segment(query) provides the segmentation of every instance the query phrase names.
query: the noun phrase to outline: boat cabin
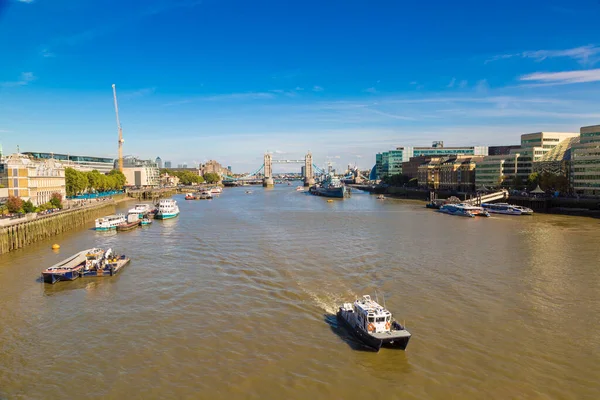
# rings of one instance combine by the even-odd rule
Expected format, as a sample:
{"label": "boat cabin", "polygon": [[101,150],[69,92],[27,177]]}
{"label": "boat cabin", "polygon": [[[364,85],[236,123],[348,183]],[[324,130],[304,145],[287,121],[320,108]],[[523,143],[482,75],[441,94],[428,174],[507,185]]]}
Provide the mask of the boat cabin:
{"label": "boat cabin", "polygon": [[372,300],[369,295],[364,295],[361,299],[357,299],[354,303],[353,310],[356,314],[356,321],[366,332],[375,333],[390,332],[392,321],[392,314],[376,302]]}

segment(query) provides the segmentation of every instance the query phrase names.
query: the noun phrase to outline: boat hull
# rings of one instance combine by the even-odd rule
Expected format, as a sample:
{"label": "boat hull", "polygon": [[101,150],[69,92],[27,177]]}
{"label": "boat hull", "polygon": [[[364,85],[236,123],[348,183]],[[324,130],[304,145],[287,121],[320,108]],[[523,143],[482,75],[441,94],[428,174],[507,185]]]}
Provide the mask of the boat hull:
{"label": "boat hull", "polygon": [[53,284],[60,281],[71,281],[76,280],[79,276],[79,271],[74,270],[72,271],[58,273],[50,272],[42,272],[43,281],[46,283]]}
{"label": "boat hull", "polygon": [[383,340],[377,339],[367,334],[360,329],[350,324],[342,314],[342,311],[339,309],[336,315],[338,321],[354,336],[361,341],[363,345],[372,350],[378,352],[383,344]]}
{"label": "boat hull", "polygon": [[132,230],[136,228],[140,225],[140,222],[138,221],[134,221],[136,222],[122,224],[118,226],[117,227],[117,231],[121,232],[126,231]]}
{"label": "boat hull", "polygon": [[116,230],[117,228],[116,226],[113,226],[109,227],[95,227],[95,230],[98,231],[105,231]]}
{"label": "boat hull", "polygon": [[350,192],[345,188],[347,187],[343,186],[338,188],[326,188],[314,187],[310,188],[309,193],[319,196],[335,198],[341,198],[348,197]]}
{"label": "boat hull", "polygon": [[95,270],[84,270],[80,273],[82,278],[107,277],[113,276],[118,274],[124,267],[130,263],[130,259],[126,257],[121,257],[115,262],[108,264],[101,269]]}
{"label": "boat hull", "polygon": [[156,219],[169,219],[176,218],[179,214],[180,213],[176,213],[170,214],[172,213],[166,214],[168,213],[163,214],[157,213],[155,216]]}

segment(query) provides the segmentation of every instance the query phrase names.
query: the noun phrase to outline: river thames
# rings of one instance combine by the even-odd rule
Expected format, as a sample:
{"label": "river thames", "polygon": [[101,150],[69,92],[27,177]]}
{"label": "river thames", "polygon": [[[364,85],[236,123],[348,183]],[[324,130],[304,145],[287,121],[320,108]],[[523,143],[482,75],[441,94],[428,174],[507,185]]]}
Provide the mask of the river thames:
{"label": "river thames", "polygon": [[[296,186],[278,185],[273,189],[226,188],[220,197],[209,201],[185,201],[177,195],[181,216],[129,232],[105,233],[92,231],[93,224],[0,257],[0,399],[126,399],[384,399],[599,399],[600,391],[600,222],[594,219],[545,215],[469,219],[445,215],[426,209],[421,202],[383,200],[356,191],[350,199],[332,201],[294,191]],[[364,294],[376,293],[413,335],[406,351],[383,349],[378,353],[364,351],[335,322],[336,305]],[[110,247],[131,257],[133,262],[117,277],[44,284],[39,281],[41,270],[76,252],[93,246]],[[60,252],[50,250],[52,242],[61,244]],[[123,211],[134,205],[130,202],[118,207]]]}

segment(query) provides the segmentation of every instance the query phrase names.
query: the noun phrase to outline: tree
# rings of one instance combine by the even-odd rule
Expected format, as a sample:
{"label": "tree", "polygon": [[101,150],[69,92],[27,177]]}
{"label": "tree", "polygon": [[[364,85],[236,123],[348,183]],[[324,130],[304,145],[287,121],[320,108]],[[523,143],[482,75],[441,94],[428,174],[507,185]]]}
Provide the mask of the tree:
{"label": "tree", "polygon": [[83,172],[81,172],[69,167],[65,168],[65,174],[66,190],[67,196],[74,196],[79,194],[83,192],[88,188],[89,184],[87,174]]}
{"label": "tree", "polygon": [[19,197],[13,196],[9,196],[5,204],[7,208],[10,213],[15,213],[22,212],[23,202],[23,200]]}
{"label": "tree", "polygon": [[56,192],[52,194],[50,202],[54,208],[57,208],[62,209],[62,195],[59,193]]}
{"label": "tree", "polygon": [[518,175],[515,175],[512,180],[512,187],[515,189],[521,189],[523,186],[523,182],[522,178]]}
{"label": "tree", "polygon": [[528,177],[527,182],[527,186],[529,190],[534,190],[539,183],[540,179],[539,173],[535,172],[532,172]]}
{"label": "tree", "polygon": [[206,182],[211,184],[214,183],[218,183],[221,179],[219,175],[215,173],[205,173],[203,177]]}
{"label": "tree", "polygon": [[121,190],[126,183],[126,177],[121,171],[114,169],[107,174],[108,177],[110,177],[109,182],[111,183],[110,188],[114,190]]}
{"label": "tree", "polygon": [[29,200],[25,201],[24,201],[22,205],[22,209],[24,213],[32,213],[36,211],[36,208],[33,203]]}

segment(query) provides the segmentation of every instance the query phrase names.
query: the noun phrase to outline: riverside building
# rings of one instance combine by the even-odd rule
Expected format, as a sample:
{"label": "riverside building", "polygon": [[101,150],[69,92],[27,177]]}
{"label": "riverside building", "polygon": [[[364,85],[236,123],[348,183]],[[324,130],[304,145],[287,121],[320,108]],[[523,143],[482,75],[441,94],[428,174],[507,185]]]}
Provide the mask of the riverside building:
{"label": "riverside building", "polygon": [[53,159],[62,162],[67,166],[71,166],[82,171],[87,171],[96,170],[101,173],[109,173],[114,167],[114,159],[105,157],[85,156],[65,154],[34,152],[25,152],[20,154],[22,154],[37,160],[42,160]]}
{"label": "riverside building", "polygon": [[600,196],[600,125],[594,125],[580,128],[580,138],[579,143],[574,144],[571,150],[571,171],[570,182],[574,192],[581,195],[592,196]]}
{"label": "riverside building", "polygon": [[158,186],[160,183],[160,172],[158,166],[154,160],[142,160],[132,156],[123,158],[123,173],[125,176],[127,186],[146,187]]}

